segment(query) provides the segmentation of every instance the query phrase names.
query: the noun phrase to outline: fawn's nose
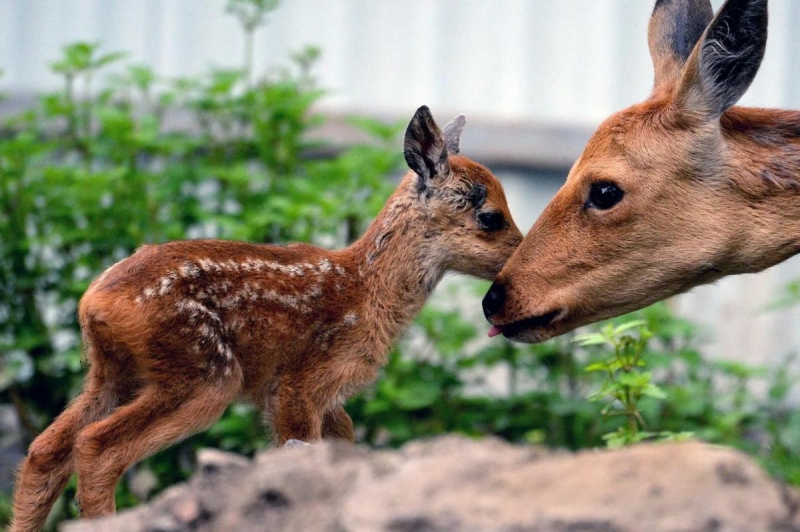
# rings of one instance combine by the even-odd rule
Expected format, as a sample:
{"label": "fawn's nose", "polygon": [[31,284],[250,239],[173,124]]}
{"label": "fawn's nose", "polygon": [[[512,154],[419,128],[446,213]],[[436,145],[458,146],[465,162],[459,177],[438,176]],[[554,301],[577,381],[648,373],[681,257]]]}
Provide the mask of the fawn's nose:
{"label": "fawn's nose", "polygon": [[498,282],[494,282],[485,296],[482,302],[483,309],[485,317],[489,320],[493,316],[500,312],[505,304],[506,298],[506,291],[504,285]]}

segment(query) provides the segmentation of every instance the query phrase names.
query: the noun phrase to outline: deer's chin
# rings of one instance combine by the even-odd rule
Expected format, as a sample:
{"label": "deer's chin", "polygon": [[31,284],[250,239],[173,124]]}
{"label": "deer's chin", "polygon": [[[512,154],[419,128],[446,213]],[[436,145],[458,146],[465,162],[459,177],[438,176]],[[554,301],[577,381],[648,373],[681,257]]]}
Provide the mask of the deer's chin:
{"label": "deer's chin", "polygon": [[564,333],[571,329],[565,321],[567,314],[567,309],[558,309],[544,313],[535,315],[516,321],[500,325],[495,325],[502,335],[510,340],[523,343],[539,343]]}

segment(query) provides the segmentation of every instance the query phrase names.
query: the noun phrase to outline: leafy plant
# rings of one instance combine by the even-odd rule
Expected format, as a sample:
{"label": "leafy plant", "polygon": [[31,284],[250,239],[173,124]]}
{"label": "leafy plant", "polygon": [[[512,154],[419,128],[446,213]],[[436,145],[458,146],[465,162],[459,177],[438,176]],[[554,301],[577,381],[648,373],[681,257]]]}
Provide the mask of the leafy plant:
{"label": "leafy plant", "polygon": [[[663,401],[667,396],[663,389],[653,383],[653,376],[651,372],[640,371],[646,364],[643,356],[649,339],[654,335],[645,327],[645,320],[634,320],[621,325],[607,324],[598,332],[580,335],[575,341],[582,347],[597,346],[608,346],[612,351],[612,356],[590,364],[586,367],[586,371],[603,373],[605,378],[601,389],[587,396],[590,401],[607,402],[601,412],[605,416],[623,416],[626,422],[615,431],[602,436],[608,446],[614,448],[636,443],[656,436],[665,440],[685,439],[692,436],[690,432],[677,434],[670,431],[664,431],[657,434],[643,430],[646,424],[639,407],[640,401],[644,396]],[[638,328],[638,338],[626,333]]]}

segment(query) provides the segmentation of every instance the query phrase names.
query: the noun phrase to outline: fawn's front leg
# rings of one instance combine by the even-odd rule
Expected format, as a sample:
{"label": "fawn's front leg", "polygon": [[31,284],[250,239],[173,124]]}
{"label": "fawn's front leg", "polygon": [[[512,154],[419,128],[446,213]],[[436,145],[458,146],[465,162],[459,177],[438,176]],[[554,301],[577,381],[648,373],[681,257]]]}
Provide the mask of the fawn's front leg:
{"label": "fawn's front leg", "polygon": [[287,379],[283,379],[277,393],[277,408],[273,414],[275,432],[278,445],[283,445],[288,440],[293,439],[307,442],[322,439],[322,417],[320,409],[314,404],[301,387]]}
{"label": "fawn's front leg", "polygon": [[340,403],[344,390],[354,390],[365,383],[373,381],[377,375],[376,365],[354,357],[346,358],[338,356],[333,352],[322,362],[288,372],[281,377],[274,397],[276,403],[273,412],[273,422],[277,437],[277,443],[282,446],[289,438],[309,442],[323,437],[355,441],[352,421]]}

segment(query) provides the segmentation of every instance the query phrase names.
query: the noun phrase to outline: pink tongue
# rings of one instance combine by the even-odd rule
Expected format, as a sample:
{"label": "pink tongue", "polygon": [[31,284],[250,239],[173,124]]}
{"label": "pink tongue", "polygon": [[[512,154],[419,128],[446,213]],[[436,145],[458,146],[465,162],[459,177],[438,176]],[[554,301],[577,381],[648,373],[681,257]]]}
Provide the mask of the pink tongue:
{"label": "pink tongue", "polygon": [[499,335],[502,334],[502,330],[501,326],[493,325],[488,332],[488,336],[491,338]]}

